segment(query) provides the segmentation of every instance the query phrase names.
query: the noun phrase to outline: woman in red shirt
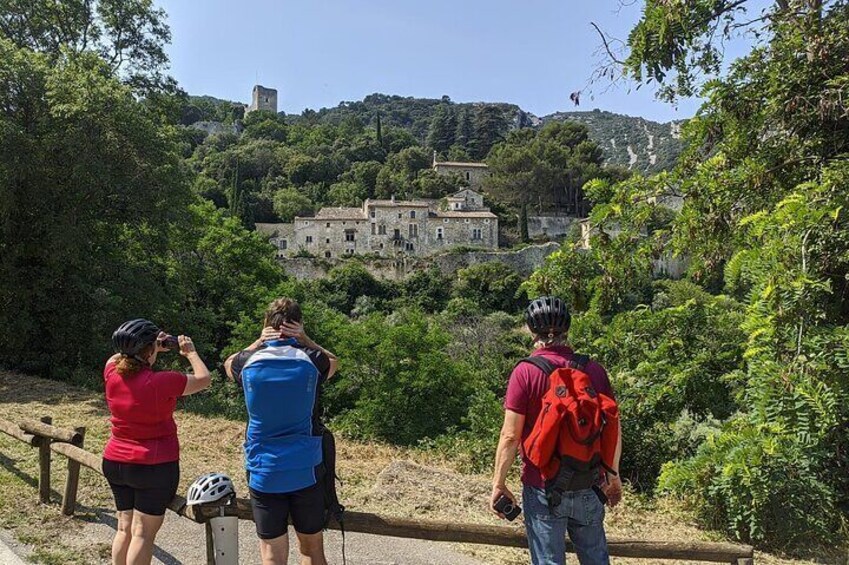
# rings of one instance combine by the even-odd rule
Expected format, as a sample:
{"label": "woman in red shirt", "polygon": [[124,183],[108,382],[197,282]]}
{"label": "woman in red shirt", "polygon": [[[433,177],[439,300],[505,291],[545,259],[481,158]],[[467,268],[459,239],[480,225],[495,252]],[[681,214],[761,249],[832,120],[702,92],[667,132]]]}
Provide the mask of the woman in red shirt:
{"label": "woman in red shirt", "polygon": [[135,319],[125,323],[113,333],[112,340],[117,353],[107,361],[104,371],[106,399],[111,415],[111,434],[103,454],[103,471],[113,491],[118,515],[118,526],[112,548],[113,565],[151,564],[155,536],[162,524],[166,508],[176,493],[179,481],[179,448],[176,425],[173,415],[178,397],[195,393],[209,387],[211,374],[198,355],[190,337],[178,336],[179,352],[190,362],[193,374],[188,375],[172,371],[152,371],[159,352],[170,351],[164,340],[168,336],[149,320]]}

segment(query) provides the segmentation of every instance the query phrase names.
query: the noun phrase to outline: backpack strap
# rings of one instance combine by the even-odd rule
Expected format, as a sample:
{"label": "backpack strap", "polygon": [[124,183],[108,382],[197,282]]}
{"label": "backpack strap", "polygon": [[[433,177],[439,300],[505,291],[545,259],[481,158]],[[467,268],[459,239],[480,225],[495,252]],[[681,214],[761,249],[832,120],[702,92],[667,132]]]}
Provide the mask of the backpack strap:
{"label": "backpack strap", "polygon": [[568,367],[579,370],[583,371],[586,366],[590,361],[590,357],[587,355],[578,354],[574,354],[568,364]]}
{"label": "backpack strap", "polygon": [[521,360],[516,364],[527,363],[533,365],[541,370],[547,376],[551,375],[555,370],[559,368],[545,358],[541,356],[532,356]]}
{"label": "backpack strap", "polygon": [[[542,356],[531,356],[521,360],[516,364],[527,363],[532,364],[541,370],[547,375],[549,375],[559,368]],[[590,358],[588,355],[574,354],[567,365],[568,368],[583,370],[589,362]]]}

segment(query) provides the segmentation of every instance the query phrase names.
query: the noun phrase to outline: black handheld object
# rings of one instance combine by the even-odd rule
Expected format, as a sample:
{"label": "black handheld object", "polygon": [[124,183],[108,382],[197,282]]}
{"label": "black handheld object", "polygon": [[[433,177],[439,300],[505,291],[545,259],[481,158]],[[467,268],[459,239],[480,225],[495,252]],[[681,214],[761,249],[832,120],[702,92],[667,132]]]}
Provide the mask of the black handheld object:
{"label": "black handheld object", "polygon": [[178,338],[175,336],[169,335],[160,340],[161,346],[170,349],[178,349],[179,345]]}
{"label": "black handheld object", "polygon": [[521,512],[521,508],[518,504],[514,504],[507,496],[502,494],[493,506],[494,510],[504,515],[508,521],[513,521]]}
{"label": "black handheld object", "polygon": [[605,507],[608,503],[608,498],[602,489],[597,485],[592,485],[592,489],[595,493],[601,502]]}

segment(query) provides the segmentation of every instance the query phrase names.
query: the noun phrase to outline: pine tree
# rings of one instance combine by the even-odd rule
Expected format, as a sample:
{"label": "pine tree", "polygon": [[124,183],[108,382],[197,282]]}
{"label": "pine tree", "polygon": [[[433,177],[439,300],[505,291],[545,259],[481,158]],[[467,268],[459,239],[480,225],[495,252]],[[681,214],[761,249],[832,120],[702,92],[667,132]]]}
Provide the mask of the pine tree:
{"label": "pine tree", "polygon": [[471,113],[469,109],[464,109],[458,113],[457,126],[454,143],[463,148],[468,154],[475,154],[473,144],[475,136],[475,132]]}
{"label": "pine tree", "polygon": [[507,129],[507,124],[502,111],[497,106],[491,105],[480,105],[477,110],[474,119],[475,133],[474,144],[472,156],[477,159],[485,159],[493,145],[504,139],[504,133]]}
{"label": "pine tree", "polygon": [[427,145],[432,149],[443,155],[454,143],[454,139],[457,126],[457,122],[455,113],[452,107],[447,104],[439,104],[432,120],[427,138]]}

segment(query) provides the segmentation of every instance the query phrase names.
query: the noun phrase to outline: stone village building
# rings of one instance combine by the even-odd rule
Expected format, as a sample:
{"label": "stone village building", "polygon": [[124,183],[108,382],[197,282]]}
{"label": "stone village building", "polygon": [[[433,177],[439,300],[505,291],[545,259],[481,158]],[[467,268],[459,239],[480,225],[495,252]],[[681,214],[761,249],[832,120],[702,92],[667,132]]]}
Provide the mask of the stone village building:
{"label": "stone village building", "polygon": [[269,236],[278,249],[278,257],[289,257],[306,252],[319,258],[332,258],[348,255],[372,254],[385,257],[408,256],[426,256],[453,246],[471,246],[486,249],[498,249],[498,217],[483,205],[483,195],[467,187],[447,198],[447,209],[442,209],[441,201],[429,200],[366,200],[361,207],[324,207],[313,216],[295,218],[293,224],[257,224],[257,230]]}
{"label": "stone village building", "polygon": [[468,187],[474,190],[480,190],[489,176],[488,166],[484,163],[472,162],[466,162],[438,161],[436,151],[434,151],[432,168],[438,175],[443,176],[454,175],[462,179],[467,183]]}

